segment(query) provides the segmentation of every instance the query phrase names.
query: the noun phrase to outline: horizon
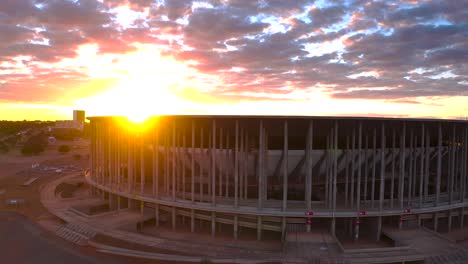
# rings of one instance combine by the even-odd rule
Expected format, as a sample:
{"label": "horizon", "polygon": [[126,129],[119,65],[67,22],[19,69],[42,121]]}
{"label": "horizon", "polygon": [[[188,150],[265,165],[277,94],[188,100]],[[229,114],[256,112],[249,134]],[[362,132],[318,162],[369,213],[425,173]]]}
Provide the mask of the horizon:
{"label": "horizon", "polygon": [[302,1],[220,1],[214,0],[198,1],[162,0],[154,1],[112,0],[39,1],[19,0],[0,5],[0,31],[3,39],[0,45],[0,120],[38,120],[49,121],[69,119],[73,109],[84,109],[87,116],[123,115],[137,121],[156,115],[178,114],[221,115],[259,115],[340,116],[463,119],[467,117],[468,75],[465,68],[468,51],[466,44],[468,25],[462,1],[447,2],[431,1]]}

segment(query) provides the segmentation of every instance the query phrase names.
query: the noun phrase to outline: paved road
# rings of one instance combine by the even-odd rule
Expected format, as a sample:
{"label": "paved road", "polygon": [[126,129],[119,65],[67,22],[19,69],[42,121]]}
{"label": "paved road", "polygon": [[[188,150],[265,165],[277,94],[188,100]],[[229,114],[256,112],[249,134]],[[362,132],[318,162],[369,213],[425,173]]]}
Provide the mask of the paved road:
{"label": "paved road", "polygon": [[74,246],[44,231],[38,226],[25,217],[19,214],[11,212],[0,212],[0,263],[5,264],[43,264],[53,264],[57,263],[76,264],[95,264],[126,263],[125,260],[107,256],[99,255],[90,250],[84,250]]}

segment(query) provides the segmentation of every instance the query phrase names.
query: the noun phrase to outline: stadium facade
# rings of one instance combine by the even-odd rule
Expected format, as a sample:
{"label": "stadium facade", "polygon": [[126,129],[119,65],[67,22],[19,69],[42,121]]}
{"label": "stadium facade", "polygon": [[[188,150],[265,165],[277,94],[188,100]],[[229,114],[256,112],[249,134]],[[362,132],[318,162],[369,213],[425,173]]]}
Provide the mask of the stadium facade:
{"label": "stadium facade", "polygon": [[248,116],[159,116],[149,120],[140,129],[129,125],[123,117],[90,117],[92,134],[91,145],[91,167],[86,177],[95,194],[101,195],[113,209],[134,208],[153,215],[155,226],[164,225],[183,232],[208,232],[215,236],[219,233],[228,234],[240,239],[245,235],[256,236],[258,240],[266,238],[282,239],[292,230],[304,232],[326,230],[335,236],[350,239],[365,237],[380,239],[383,226],[423,225],[434,230],[462,227],[465,221],[465,208],[467,204],[468,122],[458,120],[333,117]]}

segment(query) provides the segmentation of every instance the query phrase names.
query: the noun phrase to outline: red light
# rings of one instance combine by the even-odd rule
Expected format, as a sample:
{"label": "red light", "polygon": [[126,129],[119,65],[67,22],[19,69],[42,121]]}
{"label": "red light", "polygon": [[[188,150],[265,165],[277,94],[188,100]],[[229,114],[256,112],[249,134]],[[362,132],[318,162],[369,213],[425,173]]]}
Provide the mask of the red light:
{"label": "red light", "polygon": [[404,213],[410,213],[411,211],[411,209],[410,208],[406,208],[404,211]]}
{"label": "red light", "polygon": [[311,220],[307,220],[306,222],[309,226],[312,222]]}
{"label": "red light", "polygon": [[354,222],[356,224],[354,225],[359,225],[360,223],[359,218],[356,218]]}
{"label": "red light", "polygon": [[364,216],[368,213],[364,210],[360,212],[360,216]]}
{"label": "red light", "polygon": [[304,214],[307,216],[312,216],[315,214],[311,211],[307,212]]}

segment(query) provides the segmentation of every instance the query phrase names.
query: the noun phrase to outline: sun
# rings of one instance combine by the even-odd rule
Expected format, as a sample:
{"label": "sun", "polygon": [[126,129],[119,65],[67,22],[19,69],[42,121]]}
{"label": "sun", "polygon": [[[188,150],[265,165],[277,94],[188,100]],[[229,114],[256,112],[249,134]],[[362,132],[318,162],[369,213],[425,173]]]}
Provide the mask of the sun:
{"label": "sun", "polygon": [[100,75],[104,71],[108,71],[108,76],[115,76],[117,80],[113,86],[105,91],[88,98],[81,100],[81,104],[85,104],[85,106],[97,115],[118,115],[125,116],[134,122],[141,123],[153,115],[172,114],[181,113],[190,102],[178,95],[179,91],[187,87],[191,86],[190,76],[194,74],[187,65],[170,57],[165,57],[161,56],[159,50],[152,46],[142,45],[138,47],[138,51],[124,55],[115,60],[111,65],[107,65],[108,69],[100,69]]}

